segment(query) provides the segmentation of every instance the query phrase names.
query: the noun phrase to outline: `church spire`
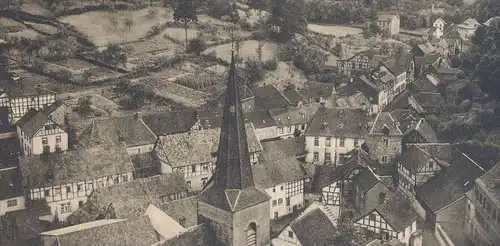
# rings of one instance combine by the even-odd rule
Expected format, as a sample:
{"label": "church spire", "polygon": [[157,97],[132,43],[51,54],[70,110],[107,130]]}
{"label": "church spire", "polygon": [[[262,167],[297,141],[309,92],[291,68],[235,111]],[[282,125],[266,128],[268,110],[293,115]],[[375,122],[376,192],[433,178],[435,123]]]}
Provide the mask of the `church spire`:
{"label": "church spire", "polygon": [[244,116],[240,99],[240,87],[237,83],[236,78],[236,68],[233,50],[232,54],[226,93],[225,98],[223,114],[223,118],[215,171],[214,176],[214,185],[226,189],[245,189],[254,185],[248,149],[247,137],[245,127]]}

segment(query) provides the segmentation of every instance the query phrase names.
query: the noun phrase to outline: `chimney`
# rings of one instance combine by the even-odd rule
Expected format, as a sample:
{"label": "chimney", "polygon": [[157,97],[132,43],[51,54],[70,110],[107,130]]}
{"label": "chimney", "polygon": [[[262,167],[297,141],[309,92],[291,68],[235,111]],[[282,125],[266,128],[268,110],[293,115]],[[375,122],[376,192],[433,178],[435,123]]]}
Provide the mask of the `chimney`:
{"label": "chimney", "polygon": [[135,118],[138,119],[142,119],[142,112],[136,112],[135,114]]}

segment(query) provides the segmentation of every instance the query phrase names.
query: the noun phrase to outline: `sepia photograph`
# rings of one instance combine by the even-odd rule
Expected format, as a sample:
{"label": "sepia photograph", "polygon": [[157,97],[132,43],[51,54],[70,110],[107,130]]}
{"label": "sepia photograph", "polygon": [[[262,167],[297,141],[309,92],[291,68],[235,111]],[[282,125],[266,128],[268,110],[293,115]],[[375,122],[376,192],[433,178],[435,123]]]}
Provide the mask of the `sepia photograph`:
{"label": "sepia photograph", "polygon": [[0,0],[0,246],[500,246],[500,0]]}

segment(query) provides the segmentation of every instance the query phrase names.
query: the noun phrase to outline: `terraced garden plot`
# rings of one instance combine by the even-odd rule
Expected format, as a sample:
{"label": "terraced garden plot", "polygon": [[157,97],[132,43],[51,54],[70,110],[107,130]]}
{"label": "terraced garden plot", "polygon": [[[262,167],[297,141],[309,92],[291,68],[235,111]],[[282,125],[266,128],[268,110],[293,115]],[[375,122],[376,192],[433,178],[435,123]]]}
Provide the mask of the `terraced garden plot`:
{"label": "terraced garden plot", "polygon": [[153,52],[164,50],[172,50],[176,48],[182,47],[184,47],[172,41],[167,39],[162,36],[156,36],[156,37],[149,39],[141,40],[127,44],[127,45],[131,45],[132,49],[131,55],[135,55]]}
{"label": "terraced garden plot", "polygon": [[358,28],[349,27],[345,26],[331,25],[308,24],[308,30],[325,35],[329,35],[337,37],[343,37],[349,35],[354,35],[361,34],[362,30]]}
{"label": "terraced garden plot", "polygon": [[93,68],[98,66],[93,64],[82,60],[70,58],[70,59],[63,60],[59,61],[51,62],[53,63],[67,68],[73,70],[77,71],[81,71]]}
{"label": "terraced garden plot", "polygon": [[[249,40],[241,43],[239,52],[239,56],[245,59],[248,58],[258,58],[256,50],[258,46],[259,41],[255,40]],[[202,53],[205,54],[215,51],[217,57],[228,62],[230,61],[231,53],[231,45],[230,43],[224,44],[208,48]],[[278,44],[274,42],[267,41],[262,48],[262,60],[268,60],[274,57],[274,55],[278,48]]]}
{"label": "terraced garden plot", "polygon": [[39,31],[52,35],[56,33],[57,33],[57,28],[53,26],[44,24],[37,23],[31,22],[26,21],[25,23],[30,25],[34,27],[33,28]]}

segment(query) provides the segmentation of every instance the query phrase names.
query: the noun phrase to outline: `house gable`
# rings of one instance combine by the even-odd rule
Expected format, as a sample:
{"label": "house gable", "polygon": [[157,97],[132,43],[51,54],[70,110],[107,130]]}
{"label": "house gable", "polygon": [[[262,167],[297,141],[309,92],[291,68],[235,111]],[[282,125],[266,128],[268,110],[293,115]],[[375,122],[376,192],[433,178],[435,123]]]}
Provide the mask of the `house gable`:
{"label": "house gable", "polygon": [[42,128],[40,128],[34,136],[35,137],[48,136],[46,135],[62,134],[67,132],[60,126],[57,123],[50,119],[47,119],[47,121]]}
{"label": "house gable", "polygon": [[391,239],[398,238],[398,234],[387,222],[376,210],[373,210],[368,213],[356,221],[354,224],[362,228],[365,228],[377,234],[381,234],[383,241],[387,241]]}

